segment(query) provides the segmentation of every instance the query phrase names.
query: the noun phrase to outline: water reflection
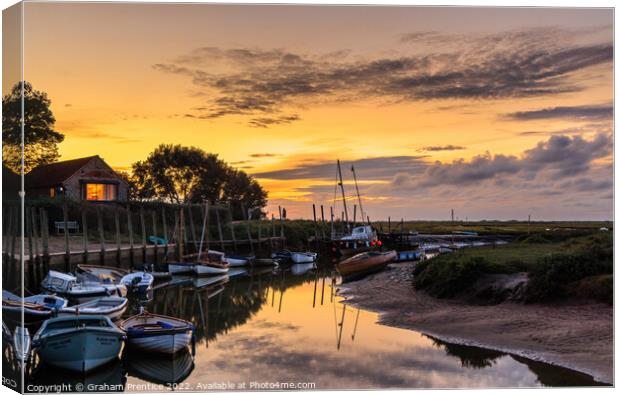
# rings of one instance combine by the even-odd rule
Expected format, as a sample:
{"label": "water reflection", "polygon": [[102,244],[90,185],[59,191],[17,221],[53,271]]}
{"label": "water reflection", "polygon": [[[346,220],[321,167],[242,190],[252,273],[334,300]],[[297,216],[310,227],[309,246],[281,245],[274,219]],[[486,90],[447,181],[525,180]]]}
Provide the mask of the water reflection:
{"label": "water reflection", "polygon": [[446,343],[416,332],[379,325],[377,314],[344,305],[332,286],[332,265],[321,265],[294,269],[289,267],[236,271],[234,275],[209,278],[175,277],[170,281],[157,284],[152,295],[143,300],[132,298],[126,316],[138,313],[142,307],[153,313],[179,317],[192,322],[196,328],[196,354],[184,353],[173,358],[149,355],[126,348],[122,360],[84,377],[72,377],[70,373],[45,368],[36,370],[30,378],[30,383],[99,383],[118,384],[150,382],[157,384],[188,383],[192,385],[224,382],[246,383],[249,390],[251,382],[313,382],[317,389],[440,388],[527,387],[541,386],[598,385],[587,375],[495,351]]}

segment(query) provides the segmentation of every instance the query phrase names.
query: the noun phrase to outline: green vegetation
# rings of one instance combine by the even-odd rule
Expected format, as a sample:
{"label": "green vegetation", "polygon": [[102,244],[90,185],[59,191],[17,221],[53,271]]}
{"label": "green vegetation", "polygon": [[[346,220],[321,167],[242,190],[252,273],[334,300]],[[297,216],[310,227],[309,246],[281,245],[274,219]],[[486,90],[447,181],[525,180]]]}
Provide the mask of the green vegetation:
{"label": "green vegetation", "polygon": [[451,254],[442,255],[420,263],[414,269],[414,286],[419,289],[424,289],[432,295],[443,298],[452,297],[467,290],[482,276],[489,274],[508,274],[527,271],[529,279],[524,298],[526,302],[548,301],[568,296],[594,299],[612,303],[613,293],[613,235],[609,232],[588,232],[576,230],[572,232],[549,232],[519,237],[515,242],[502,246],[467,249]]}

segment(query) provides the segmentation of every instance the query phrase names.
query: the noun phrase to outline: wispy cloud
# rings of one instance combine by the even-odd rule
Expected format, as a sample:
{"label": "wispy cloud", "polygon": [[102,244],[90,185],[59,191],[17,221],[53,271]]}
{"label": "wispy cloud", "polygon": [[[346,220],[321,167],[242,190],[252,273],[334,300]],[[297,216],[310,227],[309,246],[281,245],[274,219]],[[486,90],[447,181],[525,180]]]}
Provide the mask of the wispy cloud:
{"label": "wispy cloud", "polygon": [[466,147],[449,144],[449,145],[428,146],[422,147],[417,150],[419,152],[428,152],[447,151],[451,151],[462,150],[466,149]]}
{"label": "wispy cloud", "polygon": [[[359,100],[363,98],[378,98],[389,102],[446,99],[480,99],[487,100],[528,97],[580,91],[582,87],[576,79],[568,78],[574,73],[592,66],[611,63],[613,56],[613,43],[575,44],[561,36],[568,31],[531,29],[476,37],[476,51],[456,45],[420,54],[368,59],[359,59],[334,55],[309,55],[278,49],[223,48],[211,47],[199,48],[168,63],[154,64],[155,70],[189,77],[193,87],[206,97],[213,97],[191,116],[201,119],[214,119],[231,115],[250,115],[249,125],[256,127],[267,127],[295,121],[300,118],[290,110],[314,101],[345,100]],[[467,43],[467,37],[444,37],[431,32],[419,32],[403,37],[405,41],[424,39],[461,41]]]}
{"label": "wispy cloud", "polygon": [[603,105],[591,106],[585,105],[583,106],[569,106],[546,108],[538,110],[515,112],[507,115],[509,118],[524,121],[534,120],[557,119],[588,120],[596,120],[611,119],[613,115],[613,105]]}

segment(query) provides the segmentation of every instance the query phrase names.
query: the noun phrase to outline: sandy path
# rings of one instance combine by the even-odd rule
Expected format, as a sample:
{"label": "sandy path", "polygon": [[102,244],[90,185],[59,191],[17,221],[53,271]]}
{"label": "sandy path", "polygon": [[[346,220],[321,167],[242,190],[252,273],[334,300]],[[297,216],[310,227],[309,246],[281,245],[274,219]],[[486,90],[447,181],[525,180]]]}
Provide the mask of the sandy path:
{"label": "sandy path", "polygon": [[454,300],[437,299],[413,288],[411,284],[411,266],[407,264],[392,264],[389,269],[363,280],[339,286],[340,294],[346,297],[348,303],[380,313],[380,323],[407,329],[413,329],[449,342],[479,346],[498,350],[574,369],[592,375],[596,380],[608,383],[613,383],[613,307],[603,304],[588,302],[578,302],[549,305],[530,305],[507,303],[491,306],[477,306]]}

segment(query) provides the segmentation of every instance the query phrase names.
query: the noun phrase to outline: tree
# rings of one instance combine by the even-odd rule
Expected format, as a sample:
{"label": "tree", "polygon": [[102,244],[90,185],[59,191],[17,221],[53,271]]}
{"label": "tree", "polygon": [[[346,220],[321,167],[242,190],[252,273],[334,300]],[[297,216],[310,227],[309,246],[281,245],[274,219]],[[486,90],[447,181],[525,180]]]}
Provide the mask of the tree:
{"label": "tree", "polygon": [[237,219],[245,219],[249,209],[252,210],[251,216],[256,219],[256,215],[253,210],[260,209],[266,206],[267,202],[267,194],[257,181],[252,177],[248,175],[243,171],[233,169],[229,169],[226,182],[223,187],[222,202],[232,205],[233,217]]}
{"label": "tree", "polygon": [[[30,83],[24,81],[23,86],[24,112],[24,173],[28,172],[35,167],[56,161],[59,157],[58,146],[64,139],[64,135],[54,129],[55,119],[50,108],[51,101],[45,92],[35,91]],[[4,96],[2,100],[3,115],[2,120],[3,164],[19,174],[21,170],[21,138],[22,82],[13,86],[11,92]]]}

